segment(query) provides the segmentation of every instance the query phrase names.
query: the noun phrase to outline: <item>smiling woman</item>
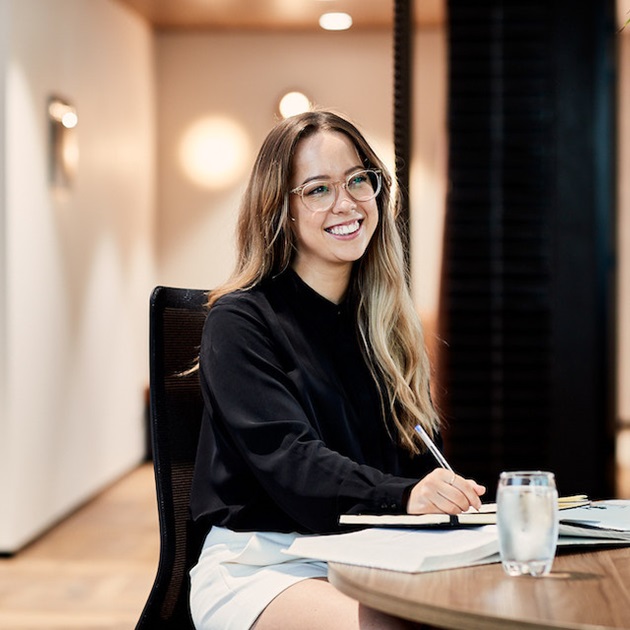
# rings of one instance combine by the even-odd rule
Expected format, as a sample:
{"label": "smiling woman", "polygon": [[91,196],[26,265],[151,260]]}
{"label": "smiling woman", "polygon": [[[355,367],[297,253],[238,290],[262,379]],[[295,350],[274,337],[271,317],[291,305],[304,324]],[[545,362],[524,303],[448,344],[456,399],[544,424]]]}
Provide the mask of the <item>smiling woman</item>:
{"label": "smiling woman", "polygon": [[191,511],[204,543],[197,565],[191,570],[191,610],[198,630],[237,628],[378,628],[391,630],[408,627],[405,621],[365,609],[326,582],[327,564],[284,552],[301,535],[339,531],[341,513],[455,513],[479,506],[484,487],[435,466],[415,434],[418,423],[433,437],[438,437],[439,422],[429,396],[429,369],[421,327],[406,284],[402,244],[396,224],[398,200],[392,176],[358,129],[346,119],[328,111],[314,110],[281,121],[269,132],[257,156],[241,204],[238,231],[238,262],[231,280],[211,293],[199,356],[200,383],[204,397],[204,412],[191,494]]}

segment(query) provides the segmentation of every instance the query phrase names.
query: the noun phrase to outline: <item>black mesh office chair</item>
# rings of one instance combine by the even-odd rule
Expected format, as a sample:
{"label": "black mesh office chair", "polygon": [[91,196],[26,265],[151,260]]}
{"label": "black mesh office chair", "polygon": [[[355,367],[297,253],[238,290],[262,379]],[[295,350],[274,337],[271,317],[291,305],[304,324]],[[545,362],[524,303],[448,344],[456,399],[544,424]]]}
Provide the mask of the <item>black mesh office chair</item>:
{"label": "black mesh office chair", "polygon": [[188,572],[197,559],[201,543],[199,535],[194,532],[189,515],[189,497],[203,406],[197,373],[182,375],[193,363],[198,353],[202,329],[206,314],[205,305],[207,296],[206,291],[164,287],[157,287],[152,293],[150,303],[150,403],[151,437],[159,517],[160,541],[160,555],[156,577],[136,630],[193,630],[188,603],[190,590]]}

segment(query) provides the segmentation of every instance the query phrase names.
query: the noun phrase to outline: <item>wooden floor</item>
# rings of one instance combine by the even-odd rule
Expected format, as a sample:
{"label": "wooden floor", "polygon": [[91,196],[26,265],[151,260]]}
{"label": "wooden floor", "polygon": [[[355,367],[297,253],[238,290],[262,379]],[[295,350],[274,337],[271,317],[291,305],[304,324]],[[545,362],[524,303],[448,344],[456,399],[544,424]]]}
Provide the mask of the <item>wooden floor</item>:
{"label": "wooden floor", "polygon": [[152,469],[150,465],[143,465],[106,491],[44,536],[12,558],[0,558],[0,629],[6,630],[133,630],[141,612],[155,575],[159,550],[158,522]]}

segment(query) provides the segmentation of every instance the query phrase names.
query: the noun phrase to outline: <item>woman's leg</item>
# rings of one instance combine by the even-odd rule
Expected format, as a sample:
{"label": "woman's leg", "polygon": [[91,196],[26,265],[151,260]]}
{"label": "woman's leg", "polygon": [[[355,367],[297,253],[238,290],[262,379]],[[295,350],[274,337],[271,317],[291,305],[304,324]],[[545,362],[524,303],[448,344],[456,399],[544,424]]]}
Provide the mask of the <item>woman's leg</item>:
{"label": "woman's leg", "polygon": [[387,615],[364,606],[339,591],[324,579],[306,579],[288,588],[277,596],[266,608],[252,627],[252,630],[406,630],[421,628],[420,625]]}

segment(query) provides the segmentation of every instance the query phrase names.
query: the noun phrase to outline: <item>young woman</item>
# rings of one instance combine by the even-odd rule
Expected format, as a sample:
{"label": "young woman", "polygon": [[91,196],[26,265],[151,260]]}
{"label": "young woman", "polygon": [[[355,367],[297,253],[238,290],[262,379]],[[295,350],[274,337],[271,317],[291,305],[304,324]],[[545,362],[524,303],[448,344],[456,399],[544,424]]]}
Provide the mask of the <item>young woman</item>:
{"label": "young woman", "polygon": [[230,282],[210,295],[199,363],[205,409],[190,506],[196,523],[208,532],[197,566],[192,570],[191,609],[198,630],[218,629],[403,628],[407,623],[367,609],[335,590],[326,580],[326,564],[282,553],[297,535],[338,531],[338,517],[344,513],[455,513],[479,506],[484,487],[436,466],[432,456],[425,454],[413,428],[419,423],[435,438],[440,426],[429,395],[429,368],[420,325],[406,285],[401,241],[396,226],[397,199],[386,168],[354,125],[332,112],[312,111],[280,122],[263,142],[242,202],[238,231],[238,264]]}

